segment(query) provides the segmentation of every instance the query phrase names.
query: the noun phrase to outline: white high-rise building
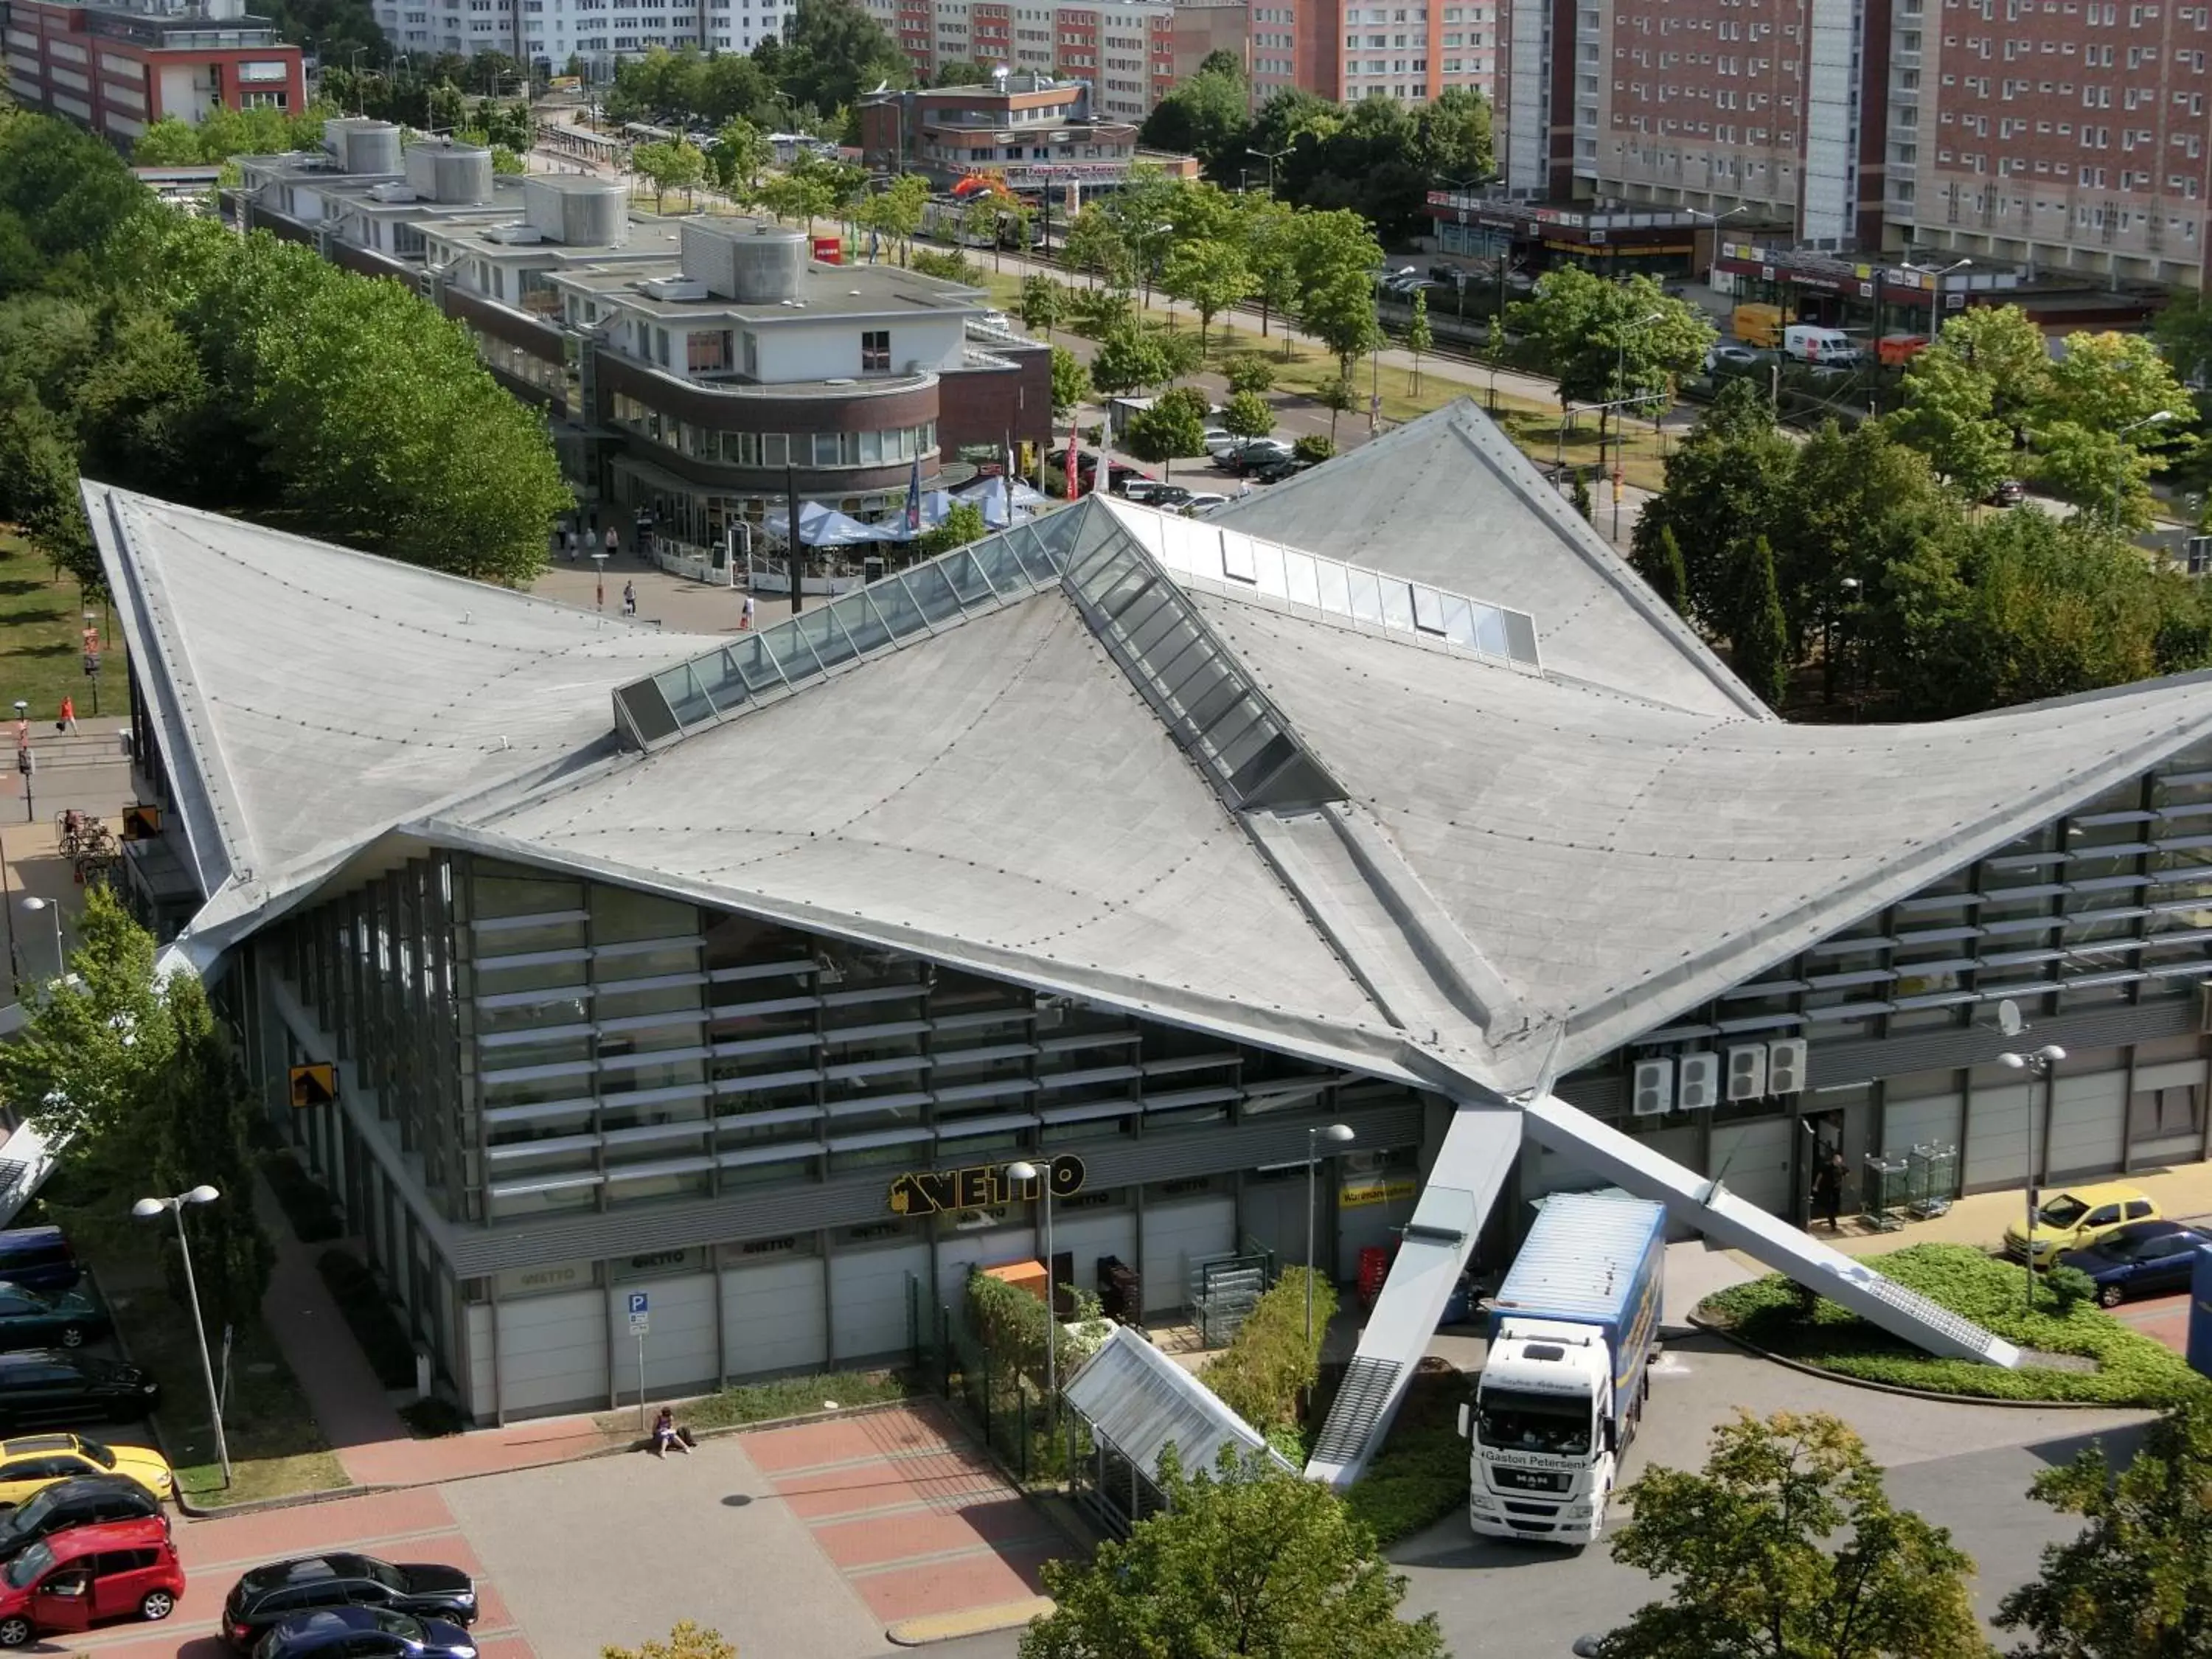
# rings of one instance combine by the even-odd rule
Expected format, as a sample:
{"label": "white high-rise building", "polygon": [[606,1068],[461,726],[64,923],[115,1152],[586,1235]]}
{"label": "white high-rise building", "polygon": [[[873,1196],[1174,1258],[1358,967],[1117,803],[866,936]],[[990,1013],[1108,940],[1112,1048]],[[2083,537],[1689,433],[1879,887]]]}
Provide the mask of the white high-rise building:
{"label": "white high-rise building", "polygon": [[540,64],[559,74],[572,57],[582,57],[595,76],[611,72],[616,60],[659,46],[673,49],[689,46],[702,51],[747,52],[783,29],[795,0],[376,0],[374,15],[396,52],[412,56],[475,55],[495,50],[524,64]]}

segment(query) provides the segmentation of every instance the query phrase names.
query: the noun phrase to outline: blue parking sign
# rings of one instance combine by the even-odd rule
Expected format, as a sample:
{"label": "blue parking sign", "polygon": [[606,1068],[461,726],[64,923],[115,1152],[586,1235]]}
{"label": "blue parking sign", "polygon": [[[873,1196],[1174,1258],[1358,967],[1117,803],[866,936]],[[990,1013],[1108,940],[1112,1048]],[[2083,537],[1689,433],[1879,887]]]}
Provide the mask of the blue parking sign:
{"label": "blue parking sign", "polygon": [[628,1294],[628,1311],[633,1316],[644,1315],[648,1312],[648,1293],[642,1291],[634,1291]]}

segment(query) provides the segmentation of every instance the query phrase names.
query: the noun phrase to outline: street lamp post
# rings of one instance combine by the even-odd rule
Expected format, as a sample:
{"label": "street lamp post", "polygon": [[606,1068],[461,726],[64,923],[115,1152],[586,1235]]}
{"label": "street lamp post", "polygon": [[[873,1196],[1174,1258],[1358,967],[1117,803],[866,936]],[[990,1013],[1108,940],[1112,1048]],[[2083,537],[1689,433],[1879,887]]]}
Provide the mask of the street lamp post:
{"label": "street lamp post", "polygon": [[[1702,220],[1717,236],[1718,225],[1727,219],[1750,211],[1749,204],[1740,203],[1736,206],[1723,213],[1717,214],[1696,209],[1684,209],[1685,213],[1694,219]],[[1694,237],[1692,258],[1693,267],[1695,262]],[[1710,273],[1711,263],[1709,258],[1707,270]],[[1693,268],[1692,276],[1698,274]]]}
{"label": "street lamp post", "polygon": [[21,902],[21,908],[33,915],[43,912],[51,914],[55,947],[56,963],[54,979],[57,982],[66,975],[66,963],[63,939],[60,907],[53,902],[37,896],[27,896]]}
{"label": "street lamp post", "polygon": [[2033,1311],[2035,1263],[2035,1224],[2039,1207],[2038,1169],[2036,1145],[2034,1079],[2051,1080],[2054,1065],[2066,1058],[2066,1050],[2057,1044],[2047,1044],[2027,1054],[2007,1050],[1997,1056],[1999,1062],[2010,1069],[2027,1071],[2031,1079],[2027,1089],[2027,1160],[2023,1253],[2025,1260],[2027,1309]]}
{"label": "street lamp post", "polygon": [[1666,314],[1662,312],[1653,312],[1632,323],[1624,325],[1616,335],[1616,396],[1621,402],[1613,413],[1615,464],[1612,476],[1613,519],[1612,539],[1618,544],[1620,534],[1620,514],[1622,490],[1625,479],[1625,421],[1626,403],[1625,377],[1625,349],[1627,334],[1658,321]]}
{"label": "street lamp post", "polygon": [[216,1450],[226,1488],[231,1484],[232,1473],[221,1415],[221,1407],[193,1272],[189,1243],[182,1219],[184,1206],[211,1203],[221,1195],[215,1187],[203,1183],[184,1193],[164,1198],[143,1198],[133,1204],[131,1214],[138,1219],[151,1219],[167,1212],[175,1214],[190,1302],[209,1399]]}
{"label": "street lamp post", "polygon": [[1942,319],[1942,279],[1948,275],[1972,265],[1971,258],[1963,258],[1950,264],[1940,267],[1925,266],[1903,261],[1901,268],[1930,277],[1932,281],[1931,318],[1928,337],[1931,347],[1938,337]]}
{"label": "street lamp post", "polygon": [[[2116,457],[2112,491],[2110,520],[2112,529],[2117,532],[2119,527],[2119,506],[2127,449],[2123,445]],[[2115,435],[2121,438],[2147,425],[2162,424],[2172,418],[2172,410],[2160,410],[2119,429]]]}
{"label": "street lamp post", "polygon": [[1292,152],[1288,147],[1284,151],[1272,152],[1253,148],[1247,150],[1246,155],[1265,160],[1267,164],[1267,191],[1272,198],[1275,192],[1275,163]]}
{"label": "street lamp post", "polygon": [[1047,1314],[1046,1365],[1048,1413],[1057,1418],[1056,1352],[1059,1323],[1056,1308],[1056,1287],[1053,1281],[1053,1255],[1051,1237],[1051,1202],[1049,1164],[1041,1165],[1021,1160],[1007,1166],[1006,1174],[1011,1179],[1025,1184],[1033,1182],[1037,1183],[1042,1210],[1042,1246],[1047,1277],[1045,1307]]}
{"label": "street lamp post", "polygon": [[1313,1335],[1313,1290],[1316,1270],[1315,1218],[1319,1144],[1322,1141],[1340,1145],[1355,1139],[1353,1129],[1342,1122],[1309,1128],[1309,1187],[1306,1210],[1306,1269],[1304,1331],[1310,1352]]}

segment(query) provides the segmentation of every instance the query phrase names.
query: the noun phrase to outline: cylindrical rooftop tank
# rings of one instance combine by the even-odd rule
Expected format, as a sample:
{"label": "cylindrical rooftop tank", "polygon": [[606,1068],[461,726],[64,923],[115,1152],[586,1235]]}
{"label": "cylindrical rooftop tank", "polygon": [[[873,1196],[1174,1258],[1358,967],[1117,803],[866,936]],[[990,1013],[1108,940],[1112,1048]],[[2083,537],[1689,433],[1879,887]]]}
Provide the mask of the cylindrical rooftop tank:
{"label": "cylindrical rooftop tank", "polygon": [[402,171],[400,131],[396,125],[384,122],[357,123],[343,131],[341,159],[344,172],[359,174],[378,173],[398,174]]}
{"label": "cylindrical rooftop tank", "polygon": [[749,234],[740,231],[730,237],[734,293],[732,297],[742,302],[769,303],[799,297],[810,256],[809,240],[803,233],[761,223]]}
{"label": "cylindrical rooftop tank", "polygon": [[548,239],[569,246],[621,246],[628,240],[628,189],[618,182],[532,176],[524,181],[524,219]]}
{"label": "cylindrical rooftop tank", "polygon": [[485,149],[439,143],[419,143],[406,151],[406,180],[422,198],[443,204],[471,204],[490,201],[493,173],[490,153]]}

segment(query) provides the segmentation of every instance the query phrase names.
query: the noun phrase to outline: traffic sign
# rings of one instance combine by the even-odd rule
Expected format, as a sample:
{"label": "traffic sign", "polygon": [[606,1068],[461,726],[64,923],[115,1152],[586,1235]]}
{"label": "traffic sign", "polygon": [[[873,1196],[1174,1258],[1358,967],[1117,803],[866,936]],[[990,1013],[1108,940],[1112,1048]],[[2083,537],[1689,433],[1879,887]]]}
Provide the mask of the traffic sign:
{"label": "traffic sign", "polygon": [[335,1066],[328,1063],[311,1063],[290,1067],[288,1072],[290,1103],[296,1110],[332,1103],[337,1097],[337,1084]]}
{"label": "traffic sign", "polygon": [[635,1337],[643,1339],[649,1332],[649,1308],[648,1293],[642,1291],[628,1292],[627,1301],[630,1334]]}

